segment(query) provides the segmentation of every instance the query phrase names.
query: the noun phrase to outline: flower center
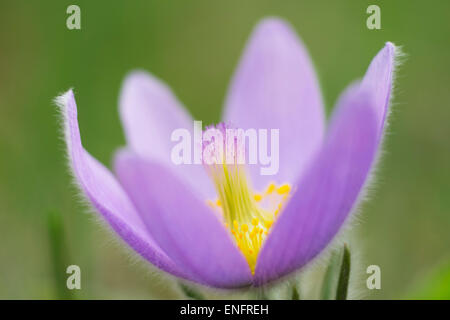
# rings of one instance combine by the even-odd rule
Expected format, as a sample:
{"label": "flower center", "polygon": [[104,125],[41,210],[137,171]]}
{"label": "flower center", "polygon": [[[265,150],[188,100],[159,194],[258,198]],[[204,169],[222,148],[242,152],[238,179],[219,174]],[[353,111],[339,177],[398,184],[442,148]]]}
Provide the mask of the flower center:
{"label": "flower center", "polygon": [[[272,225],[287,199],[291,188],[287,183],[279,186],[271,182],[263,193],[254,192],[248,183],[243,164],[238,164],[236,156],[234,163],[214,161],[206,166],[207,171],[213,182],[217,195],[217,199],[207,201],[208,205],[221,217],[225,226],[230,232],[237,246],[245,257],[253,274],[255,270],[257,258],[260,250],[265,239],[269,233]],[[225,154],[219,157],[225,159]],[[224,150],[229,151],[228,146]]]}

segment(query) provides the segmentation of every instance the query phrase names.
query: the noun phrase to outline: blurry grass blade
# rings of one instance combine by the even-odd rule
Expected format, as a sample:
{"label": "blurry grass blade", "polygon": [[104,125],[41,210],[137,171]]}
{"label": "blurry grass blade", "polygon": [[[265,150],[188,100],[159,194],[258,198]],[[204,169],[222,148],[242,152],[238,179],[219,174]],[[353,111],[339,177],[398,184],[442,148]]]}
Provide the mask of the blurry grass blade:
{"label": "blurry grass blade", "polygon": [[446,300],[450,299],[450,257],[449,259],[438,265],[430,271],[410,289],[410,291],[406,297],[408,299],[438,300]]}
{"label": "blurry grass blade", "polygon": [[351,259],[350,252],[347,245],[345,244],[343,249],[342,260],[342,264],[341,262],[339,277],[338,284],[336,292],[336,300],[347,300],[349,281],[350,275]]}
{"label": "blurry grass blade", "polygon": [[295,283],[292,287],[291,301],[292,300],[300,300],[300,293],[297,285]]}
{"label": "blurry grass blade", "polygon": [[195,300],[204,300],[204,298],[202,294],[196,290],[191,287],[180,282],[179,285],[181,289],[181,290],[185,295],[188,298]]}
{"label": "blurry grass blade", "polygon": [[68,258],[67,255],[67,250],[61,216],[58,212],[50,211],[47,217],[47,226],[49,238],[53,271],[54,282],[58,298],[61,299],[68,299],[73,298],[72,292],[66,287],[66,270]]}
{"label": "blurry grass blade", "polygon": [[256,288],[255,292],[256,296],[256,300],[270,300],[267,289],[262,286],[257,288]]}
{"label": "blurry grass blade", "polygon": [[340,259],[339,251],[336,250],[331,254],[329,264],[325,273],[322,285],[320,298],[324,300],[334,300],[336,297],[336,292],[337,282],[340,264]]}

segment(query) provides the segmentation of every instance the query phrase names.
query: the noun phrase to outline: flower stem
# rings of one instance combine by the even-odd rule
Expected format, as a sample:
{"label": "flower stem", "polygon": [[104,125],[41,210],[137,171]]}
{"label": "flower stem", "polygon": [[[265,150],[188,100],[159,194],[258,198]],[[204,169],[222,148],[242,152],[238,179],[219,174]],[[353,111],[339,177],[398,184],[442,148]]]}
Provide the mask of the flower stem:
{"label": "flower stem", "polygon": [[344,245],[342,259],[337,289],[336,294],[336,300],[346,300],[347,298],[349,281],[350,275],[350,271],[351,259],[350,252],[347,245],[345,243]]}
{"label": "flower stem", "polygon": [[300,300],[300,293],[296,284],[294,284],[292,288],[291,300]]}
{"label": "flower stem", "polygon": [[181,290],[188,299],[197,300],[205,300],[204,296],[199,292],[191,287],[180,282],[179,281],[179,286]]}
{"label": "flower stem", "polygon": [[64,231],[61,216],[58,212],[50,211],[47,216],[47,225],[51,255],[51,260],[53,268],[53,274],[57,297],[60,299],[72,299],[75,297],[70,290],[66,287],[66,270],[68,258],[67,255],[67,248],[65,240]]}

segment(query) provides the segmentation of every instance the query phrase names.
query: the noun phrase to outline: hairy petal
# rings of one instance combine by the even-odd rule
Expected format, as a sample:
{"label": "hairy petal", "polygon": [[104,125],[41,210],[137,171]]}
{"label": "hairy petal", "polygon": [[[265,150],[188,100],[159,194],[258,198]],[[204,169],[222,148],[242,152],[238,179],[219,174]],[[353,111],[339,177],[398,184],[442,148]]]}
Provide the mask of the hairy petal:
{"label": "hairy petal", "polygon": [[227,288],[242,287],[251,283],[251,273],[247,262],[232,241],[225,228],[213,212],[207,207],[205,202],[198,199],[193,191],[181,181],[167,168],[159,164],[151,162],[127,152],[123,152],[116,157],[116,171],[120,181],[124,187],[143,218],[144,222],[159,245],[176,263],[195,276],[203,283],[214,287]]}
{"label": "hairy petal", "polygon": [[125,242],[143,257],[157,267],[174,275],[189,278],[183,271],[179,269],[154,241],[147,231],[145,226],[125,192],[110,171],[88,153],[82,146],[78,124],[77,115],[77,108],[73,92],[70,90],[56,100],[60,107],[64,122],[65,137],[70,163],[75,179],[83,193],[96,209]]}
{"label": "hairy petal", "polygon": [[193,139],[193,120],[168,87],[163,83],[149,74],[140,71],[131,73],[124,81],[120,99],[120,113],[128,146],[142,157],[156,161],[168,166],[181,178],[205,198],[212,198],[214,194],[214,189],[204,170],[201,165],[182,164],[176,165],[171,161],[171,150],[178,143],[171,141],[171,135],[175,129],[188,129]]}
{"label": "hairy petal", "polygon": [[307,173],[303,176],[286,207],[275,224],[264,245],[257,262],[255,277],[256,284],[261,284],[286,274],[305,265],[326,247],[338,232],[351,211],[367,177],[375,156],[377,144],[377,129],[376,116],[373,109],[373,101],[371,95],[361,91],[359,87],[354,87],[345,93],[339,104],[333,119],[324,145],[313,162]]}
{"label": "hairy petal", "polygon": [[261,189],[265,187],[269,181],[274,181],[279,183],[294,182],[306,167],[310,159],[320,146],[323,139],[325,124],[323,105],[319,86],[313,66],[306,50],[301,42],[289,25],[281,20],[270,18],[262,21],[253,32],[234,78],[227,97],[224,116],[225,120],[240,128],[269,129],[279,129],[280,140],[279,147],[279,170],[277,174],[264,176],[260,174],[260,165],[249,165],[251,176],[256,188]]}
{"label": "hairy petal", "polygon": [[391,42],[387,42],[385,46],[374,58],[370,64],[368,69],[361,83],[362,90],[369,92],[373,95],[374,100],[373,107],[377,120],[376,119],[379,130],[379,136],[381,136],[383,131],[388,110],[393,82],[395,62],[396,55],[398,55],[398,50]]}

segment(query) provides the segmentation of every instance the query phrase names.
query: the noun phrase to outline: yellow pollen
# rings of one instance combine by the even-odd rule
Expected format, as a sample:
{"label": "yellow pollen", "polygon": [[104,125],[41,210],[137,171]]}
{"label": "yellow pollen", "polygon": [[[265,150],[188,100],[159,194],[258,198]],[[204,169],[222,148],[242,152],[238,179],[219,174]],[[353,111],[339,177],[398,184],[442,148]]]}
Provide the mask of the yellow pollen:
{"label": "yellow pollen", "polygon": [[272,193],[275,189],[276,187],[274,183],[271,183],[268,187],[266,193],[268,194],[272,194]]}
{"label": "yellow pollen", "polygon": [[285,184],[281,186],[277,189],[277,193],[281,195],[288,194],[290,191],[290,186],[287,184]]}
{"label": "yellow pollen", "polygon": [[272,226],[273,222],[273,220],[267,220],[266,222],[265,220],[265,225],[266,229],[268,229]]}
{"label": "yellow pollen", "polygon": [[259,194],[255,194],[254,197],[255,201],[259,202],[260,201],[262,200],[262,196]]}
{"label": "yellow pollen", "polygon": [[219,199],[216,201],[216,205],[220,207],[221,205],[221,201]]}

